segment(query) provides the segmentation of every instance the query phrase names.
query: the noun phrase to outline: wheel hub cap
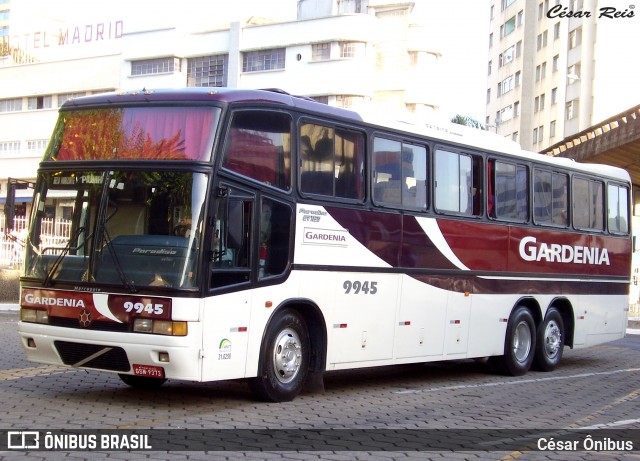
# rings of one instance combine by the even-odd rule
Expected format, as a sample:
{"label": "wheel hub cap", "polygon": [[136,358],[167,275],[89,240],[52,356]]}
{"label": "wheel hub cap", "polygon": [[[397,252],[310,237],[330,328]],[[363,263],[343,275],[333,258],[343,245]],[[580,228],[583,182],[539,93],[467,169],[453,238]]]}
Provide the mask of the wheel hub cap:
{"label": "wheel hub cap", "polygon": [[300,339],[294,330],[286,329],[281,332],[276,340],[274,349],[273,360],[274,367],[277,379],[282,383],[288,383],[294,380],[297,374],[300,369],[302,354],[300,343]]}

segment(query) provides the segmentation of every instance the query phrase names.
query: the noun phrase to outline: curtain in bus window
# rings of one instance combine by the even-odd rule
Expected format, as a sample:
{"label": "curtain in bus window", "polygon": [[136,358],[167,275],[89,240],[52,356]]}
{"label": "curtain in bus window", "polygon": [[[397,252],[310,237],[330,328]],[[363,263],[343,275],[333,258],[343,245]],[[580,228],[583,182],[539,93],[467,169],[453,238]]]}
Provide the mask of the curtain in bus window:
{"label": "curtain in bus window", "polygon": [[64,129],[58,151],[50,153],[51,159],[65,160],[128,159],[177,159],[210,160],[212,142],[215,131],[215,119],[218,109],[209,108],[177,107],[167,108],[155,107],[153,108],[126,108],[90,110],[64,113],[61,117],[64,123]]}
{"label": "curtain in bus window", "polygon": [[262,111],[241,111],[234,114],[226,145],[226,150],[223,163],[224,167],[262,183],[284,190],[290,190],[291,148],[291,120],[289,116],[283,113]]}

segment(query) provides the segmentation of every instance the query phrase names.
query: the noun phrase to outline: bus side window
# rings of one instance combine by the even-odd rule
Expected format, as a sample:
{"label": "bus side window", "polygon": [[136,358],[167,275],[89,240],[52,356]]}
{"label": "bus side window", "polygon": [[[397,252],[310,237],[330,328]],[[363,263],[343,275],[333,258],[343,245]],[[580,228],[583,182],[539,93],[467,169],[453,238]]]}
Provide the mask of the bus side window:
{"label": "bus side window", "polygon": [[520,165],[494,160],[488,162],[489,187],[488,194],[488,208],[489,216],[493,218],[515,221],[524,221],[528,220],[529,213],[528,208],[528,170],[526,166]]}
{"label": "bus side window", "polygon": [[629,219],[628,215],[629,191],[627,187],[613,184],[608,184],[608,224],[610,232],[620,234],[629,232]]}
{"label": "bus side window", "polygon": [[260,238],[259,245],[259,278],[272,276],[282,274],[287,269],[289,260],[289,252],[291,236],[291,226],[292,210],[290,206],[264,197],[261,204]]}
{"label": "bus side window", "polygon": [[215,215],[215,226],[211,250],[212,260],[211,287],[216,288],[233,285],[250,281],[251,260],[250,243],[252,216],[255,203],[253,197],[243,197],[232,195],[217,198],[217,205]]}
{"label": "bus side window", "polygon": [[567,227],[568,223],[568,176],[562,173],[558,173],[540,169],[534,169],[534,219],[537,224],[543,224]]}
{"label": "bus side window", "polygon": [[482,185],[483,177],[482,158],[479,156],[436,149],[435,154],[435,207],[438,212],[461,214],[471,216],[478,216],[482,209]]}
{"label": "bus side window", "polygon": [[247,110],[235,112],[226,144],[223,166],[228,169],[262,183],[284,190],[290,190],[291,148],[291,120],[288,115],[276,112]]}
{"label": "bus side window", "polygon": [[304,193],[339,197],[349,199],[364,199],[364,137],[361,133],[338,128],[333,128],[317,124],[305,123],[300,126],[300,163],[301,167],[300,182],[300,190]]}

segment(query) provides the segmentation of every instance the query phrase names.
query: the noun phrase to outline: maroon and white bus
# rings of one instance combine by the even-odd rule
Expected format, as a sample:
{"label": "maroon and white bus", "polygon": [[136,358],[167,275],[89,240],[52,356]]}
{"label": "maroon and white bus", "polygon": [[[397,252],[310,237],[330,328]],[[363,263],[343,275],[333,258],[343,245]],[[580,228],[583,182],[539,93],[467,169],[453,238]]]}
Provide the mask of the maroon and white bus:
{"label": "maroon and white bus", "polygon": [[[631,256],[629,175],[611,166],[578,163],[521,151],[516,144],[489,133],[460,126],[419,126],[406,123],[382,124],[351,112],[275,91],[190,88],[95,95],[66,102],[38,172],[21,286],[19,335],[29,361],[116,372],[129,386],[158,386],[168,379],[203,381],[247,378],[259,398],[275,401],[294,399],[307,379],[317,380],[324,371],[417,362],[486,357],[496,370],[511,375],[525,374],[531,367],[549,372],[558,366],[565,346],[578,348],[614,340],[625,336]],[[72,221],[71,239],[60,245],[43,232],[43,218],[63,215]]]}

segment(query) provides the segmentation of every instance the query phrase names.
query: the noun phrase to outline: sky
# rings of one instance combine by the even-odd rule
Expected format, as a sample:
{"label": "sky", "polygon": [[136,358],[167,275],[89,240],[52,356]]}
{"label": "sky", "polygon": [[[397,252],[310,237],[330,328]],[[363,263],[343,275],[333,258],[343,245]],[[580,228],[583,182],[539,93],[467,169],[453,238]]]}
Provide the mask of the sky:
{"label": "sky", "polygon": [[[112,0],[99,2],[94,0],[62,0],[56,3],[49,0],[12,0],[12,25],[28,31],[51,29],[63,24],[74,25],[121,20],[131,29],[144,28],[146,24],[187,27],[196,29],[216,26],[256,16],[285,20],[295,20],[297,0],[179,0]],[[439,93],[440,114],[449,117],[458,114],[470,116],[482,122],[485,116],[486,72],[488,56],[489,0],[415,0],[415,5],[412,14],[425,24],[430,47],[442,53],[438,63],[440,80],[433,83],[447,89]]]}

